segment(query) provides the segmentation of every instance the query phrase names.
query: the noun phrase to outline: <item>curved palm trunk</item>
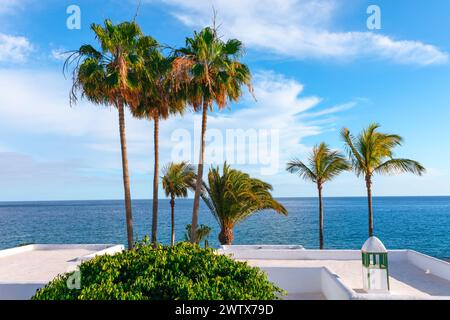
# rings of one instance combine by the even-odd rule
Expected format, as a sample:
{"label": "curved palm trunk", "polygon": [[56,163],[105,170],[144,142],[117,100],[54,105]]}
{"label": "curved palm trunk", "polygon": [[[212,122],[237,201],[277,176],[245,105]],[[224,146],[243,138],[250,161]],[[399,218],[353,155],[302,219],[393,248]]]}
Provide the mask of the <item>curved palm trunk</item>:
{"label": "curved palm trunk", "polygon": [[218,238],[221,245],[231,245],[234,239],[233,229],[229,227],[222,227],[221,231],[219,234]]}
{"label": "curved palm trunk", "polygon": [[323,218],[323,208],[322,189],[322,185],[318,183],[319,206],[319,233],[320,249],[324,249],[324,245],[323,226],[324,225]]}
{"label": "curved palm trunk", "polygon": [[171,245],[174,246],[175,242],[175,216],[174,212],[175,202],[174,197],[172,194],[172,198],[170,202],[171,206]]}
{"label": "curved palm trunk", "polygon": [[208,103],[204,101],[203,105],[202,122],[200,151],[198,167],[195,193],[194,198],[193,210],[191,228],[191,243],[196,243],[197,239],[197,235],[196,232],[198,224],[198,220],[200,199],[201,192],[203,179],[203,174],[205,151],[205,139],[207,123]]}
{"label": "curved palm trunk", "polygon": [[154,167],[153,188],[153,192],[152,223],[152,234],[151,238],[154,245],[157,243],[157,232],[158,210],[158,189],[159,167],[159,118],[157,115],[154,119]]}
{"label": "curved palm trunk", "polygon": [[128,169],[127,146],[126,142],[125,127],[124,106],[123,101],[119,100],[117,107],[119,112],[119,122],[120,138],[121,146],[122,164],[123,176],[124,192],[125,202],[126,220],[127,230],[128,248],[131,249],[133,248],[133,232],[132,211],[131,202],[130,185],[130,181]]}
{"label": "curved palm trunk", "polygon": [[372,201],[372,197],[371,184],[372,186],[371,178],[370,176],[366,176],[366,184],[368,199],[368,212],[369,216],[368,217],[369,233],[369,237],[372,237],[374,234],[373,229],[374,231],[373,224],[373,220]]}

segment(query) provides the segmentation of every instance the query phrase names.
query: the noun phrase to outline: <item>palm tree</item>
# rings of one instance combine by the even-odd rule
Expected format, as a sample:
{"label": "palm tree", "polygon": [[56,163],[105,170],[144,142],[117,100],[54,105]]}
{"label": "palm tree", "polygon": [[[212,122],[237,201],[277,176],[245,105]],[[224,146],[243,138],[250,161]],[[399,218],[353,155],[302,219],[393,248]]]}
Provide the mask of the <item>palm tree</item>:
{"label": "palm tree", "polygon": [[349,163],[342,154],[337,151],[332,151],[325,142],[314,147],[309,157],[307,165],[299,160],[295,159],[287,163],[287,171],[291,173],[297,174],[304,179],[314,182],[317,186],[319,199],[319,229],[320,249],[324,249],[323,224],[323,209],[322,192],[323,184],[333,179],[342,172],[350,169],[351,167]]}
{"label": "palm tree", "polygon": [[171,163],[163,169],[162,185],[166,195],[166,198],[170,196],[171,214],[171,245],[173,246],[175,243],[175,216],[174,212],[175,204],[175,197],[181,197],[185,198],[188,194],[188,189],[193,187],[195,184],[195,177],[194,168],[186,162],[182,162],[180,163]]}
{"label": "palm tree", "polygon": [[182,92],[188,103],[197,111],[202,111],[202,122],[199,160],[197,174],[198,178],[195,192],[192,219],[191,241],[195,244],[196,238],[195,232],[198,222],[199,204],[202,186],[205,151],[205,140],[208,110],[213,110],[214,102],[220,110],[225,108],[229,102],[237,102],[242,95],[242,86],[246,85],[252,93],[251,80],[251,74],[248,67],[239,60],[243,53],[243,44],[238,40],[234,39],[224,42],[218,35],[215,27],[206,27],[198,33],[195,32],[193,38],[187,38],[185,47],[177,51],[178,56],[174,62],[174,77],[177,81],[177,90]]}
{"label": "palm tree", "polygon": [[356,138],[351,135],[350,131],[346,128],[342,130],[341,135],[345,143],[352,161],[352,166],[357,176],[364,176],[366,184],[368,199],[368,207],[369,237],[373,236],[372,186],[372,178],[375,173],[382,174],[392,174],[409,172],[414,174],[421,175],[427,170],[418,162],[410,159],[394,158],[393,149],[397,146],[401,146],[403,139],[399,135],[382,133],[378,131],[379,124],[373,123],[361,132]]}
{"label": "palm tree", "polygon": [[133,109],[137,104],[137,79],[136,74],[137,62],[135,56],[137,43],[142,34],[138,25],[134,22],[125,22],[115,25],[110,20],[106,20],[103,25],[92,24],[91,28],[100,44],[101,50],[96,50],[92,45],[84,45],[70,55],[63,66],[65,71],[72,63],[76,64],[72,72],[73,84],[70,99],[71,104],[76,103],[79,94],[93,103],[116,107],[119,114],[119,126],[121,149],[126,219],[128,242],[128,249],[133,247],[133,230],[130,185],[128,169],[127,146],[126,141],[124,107],[129,106]]}
{"label": "palm tree", "polygon": [[208,184],[203,183],[202,194],[202,198],[209,209],[218,222],[221,228],[219,239],[220,243],[227,245],[231,244],[234,238],[233,231],[234,226],[254,214],[261,211],[270,209],[275,211],[280,214],[287,215],[287,210],[271,196],[272,186],[258,179],[252,178],[247,174],[231,168],[225,163],[221,174],[218,168],[211,168],[208,175]]}
{"label": "palm tree", "polygon": [[133,115],[138,118],[143,118],[153,121],[154,125],[153,139],[154,141],[154,170],[153,183],[152,216],[152,227],[151,240],[154,245],[157,241],[158,200],[159,170],[159,124],[161,119],[166,119],[172,114],[183,113],[185,106],[184,100],[177,97],[172,87],[171,76],[172,65],[173,59],[162,54],[160,46],[153,38],[146,36],[140,39],[138,46],[138,57],[142,62],[139,72],[139,81],[140,85],[139,104],[137,108],[133,110]]}
{"label": "palm tree", "polygon": [[[198,244],[204,240],[205,240],[205,249],[208,245],[207,239],[211,231],[210,227],[206,225],[200,224],[197,229],[196,232],[196,244]],[[191,240],[191,226],[189,223],[186,227],[185,240],[190,242]]]}

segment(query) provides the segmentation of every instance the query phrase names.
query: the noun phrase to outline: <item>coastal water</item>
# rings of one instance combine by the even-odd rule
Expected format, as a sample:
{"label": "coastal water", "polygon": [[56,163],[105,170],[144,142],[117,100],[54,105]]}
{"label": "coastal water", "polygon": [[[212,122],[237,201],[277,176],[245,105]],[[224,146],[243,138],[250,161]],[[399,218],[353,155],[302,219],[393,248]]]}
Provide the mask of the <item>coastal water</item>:
{"label": "coastal water", "polygon": [[[62,201],[60,202],[0,202],[0,250],[26,243],[126,243],[123,201]],[[391,249],[410,248],[439,258],[450,259],[450,197],[374,197],[374,222],[376,235]],[[235,228],[235,244],[300,244],[308,248],[318,248],[318,225],[317,200],[313,198],[283,198],[279,201],[290,211],[287,217],[270,212],[263,212],[253,216]],[[366,198],[324,198],[325,216],[325,248],[350,249],[359,249],[367,237],[367,205]],[[140,239],[151,232],[151,200],[134,200],[133,205],[133,220],[135,228],[135,238]],[[185,226],[190,223],[192,206],[192,200],[176,200],[176,236],[179,241],[184,240]],[[159,200],[158,240],[167,244],[170,237],[170,208],[168,200]],[[200,215],[200,223],[210,226],[213,230],[209,238],[210,245],[217,247],[218,225],[206,207],[202,205]]]}

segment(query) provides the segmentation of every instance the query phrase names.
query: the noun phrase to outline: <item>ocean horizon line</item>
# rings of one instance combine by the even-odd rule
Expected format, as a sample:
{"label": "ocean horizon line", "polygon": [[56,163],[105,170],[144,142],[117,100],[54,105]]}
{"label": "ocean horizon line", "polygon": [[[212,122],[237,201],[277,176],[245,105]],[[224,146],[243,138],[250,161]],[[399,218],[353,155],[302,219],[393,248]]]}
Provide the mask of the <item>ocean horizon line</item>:
{"label": "ocean horizon line", "polygon": [[[56,200],[0,200],[0,204],[3,203],[22,203],[51,202],[83,202],[106,201],[125,201],[122,199],[60,199]],[[450,195],[385,195],[381,196],[373,196],[373,198],[446,198],[450,197]],[[367,198],[367,196],[324,196],[323,199],[335,199],[339,198],[344,199]],[[283,196],[273,198],[280,199],[314,199],[318,197],[316,196],[292,197]],[[131,201],[152,201],[152,198],[136,198]],[[178,199],[178,201],[194,200],[193,198],[187,198]],[[163,201],[170,200],[169,198],[158,198],[159,201]]]}

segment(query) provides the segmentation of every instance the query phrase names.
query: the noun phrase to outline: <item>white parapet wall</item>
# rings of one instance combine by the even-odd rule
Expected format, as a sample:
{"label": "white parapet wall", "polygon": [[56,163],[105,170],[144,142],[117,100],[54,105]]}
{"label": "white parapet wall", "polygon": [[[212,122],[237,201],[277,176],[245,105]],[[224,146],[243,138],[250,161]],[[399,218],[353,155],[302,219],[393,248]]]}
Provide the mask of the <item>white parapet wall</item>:
{"label": "white parapet wall", "polygon": [[37,289],[41,288],[58,275],[64,273],[74,271],[79,264],[83,262],[91,259],[98,255],[113,254],[124,250],[124,245],[106,244],[40,244],[33,244],[4,250],[0,250],[0,300],[11,299],[21,300],[31,298],[35,293]]}
{"label": "white parapet wall", "polygon": [[326,299],[331,300],[351,300],[355,298],[356,294],[353,290],[344,283],[338,276],[328,269],[329,268],[323,267],[321,273],[321,289]]}
{"label": "white parapet wall", "polygon": [[303,246],[297,245],[288,246],[284,245],[279,246],[267,245],[239,245],[235,246],[221,246],[218,252],[222,254],[229,255],[236,259],[254,259],[277,260],[351,260],[360,259],[361,255],[361,251],[355,250],[306,250]]}
{"label": "white parapet wall", "polygon": [[279,267],[260,267],[267,275],[268,279],[287,292],[287,296],[281,298],[290,299],[302,299],[306,298],[311,299],[344,300],[351,300],[354,295],[354,291],[348,287],[334,274],[327,268],[323,267],[301,268]]}
{"label": "white parapet wall", "polygon": [[450,281],[450,263],[412,250],[407,250],[407,258],[409,262],[413,264],[417,267],[425,271],[426,273],[435,275],[436,276]]}

